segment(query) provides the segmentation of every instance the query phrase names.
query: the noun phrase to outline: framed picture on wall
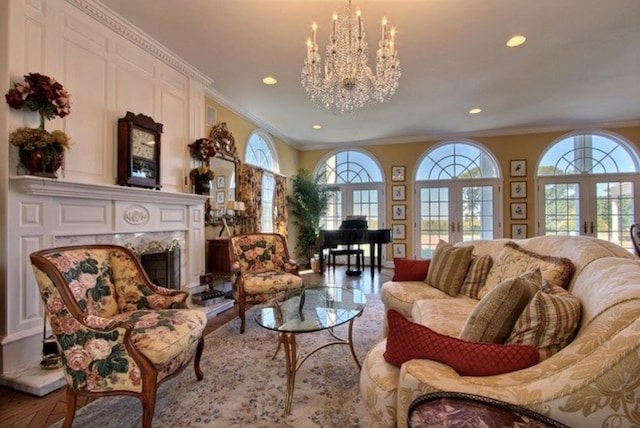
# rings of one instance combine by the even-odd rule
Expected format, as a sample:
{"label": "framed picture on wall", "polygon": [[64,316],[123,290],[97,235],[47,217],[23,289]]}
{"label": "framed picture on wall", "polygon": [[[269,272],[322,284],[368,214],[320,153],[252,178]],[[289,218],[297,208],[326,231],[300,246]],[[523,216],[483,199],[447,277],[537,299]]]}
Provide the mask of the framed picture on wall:
{"label": "framed picture on wall", "polygon": [[405,194],[405,185],[396,185],[392,186],[392,200],[397,201],[403,201],[406,199]]}
{"label": "framed picture on wall", "polygon": [[219,175],[221,176],[216,176],[216,188],[220,189],[224,189],[225,187],[225,176],[223,175]]}
{"label": "framed picture on wall", "polygon": [[510,163],[510,176],[513,177],[525,177],[527,173],[526,170],[526,160],[511,160]]}
{"label": "framed picture on wall", "polygon": [[403,224],[392,224],[392,228],[393,238],[395,241],[396,239],[401,240],[406,239],[406,226]]}
{"label": "framed picture on wall", "polygon": [[217,191],[216,194],[216,203],[220,205],[223,205],[225,202],[225,192],[223,191]]}
{"label": "framed picture on wall", "polygon": [[392,169],[391,180],[395,182],[400,182],[405,181],[405,166],[392,166]]}
{"label": "framed picture on wall", "polygon": [[527,225],[523,224],[512,224],[511,237],[513,239],[523,239],[527,238]]}
{"label": "framed picture on wall", "polygon": [[511,182],[511,198],[515,199],[520,198],[526,198],[527,196],[527,185],[526,181],[513,181],[515,182]]}
{"label": "framed picture on wall", "polygon": [[405,220],[406,218],[406,205],[402,204],[397,204],[399,205],[392,205],[392,219],[395,220]]}
{"label": "framed picture on wall", "polygon": [[405,258],[406,256],[406,244],[402,243],[396,243],[398,244],[393,244],[393,258]]}
{"label": "framed picture on wall", "polygon": [[525,203],[511,203],[511,219],[514,220],[523,220],[527,218],[527,204]]}

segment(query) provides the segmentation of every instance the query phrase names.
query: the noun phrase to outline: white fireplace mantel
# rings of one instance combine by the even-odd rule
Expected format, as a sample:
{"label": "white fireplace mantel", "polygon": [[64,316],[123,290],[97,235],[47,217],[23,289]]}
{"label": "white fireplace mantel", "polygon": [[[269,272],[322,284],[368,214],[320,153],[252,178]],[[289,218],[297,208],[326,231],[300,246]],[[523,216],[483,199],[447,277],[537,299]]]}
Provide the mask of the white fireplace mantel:
{"label": "white fireplace mantel", "polygon": [[209,196],[186,193],[165,192],[156,190],[115,185],[95,184],[88,184],[27,175],[9,177],[11,181],[21,193],[32,195],[71,198],[140,202],[184,205],[198,205],[204,203]]}

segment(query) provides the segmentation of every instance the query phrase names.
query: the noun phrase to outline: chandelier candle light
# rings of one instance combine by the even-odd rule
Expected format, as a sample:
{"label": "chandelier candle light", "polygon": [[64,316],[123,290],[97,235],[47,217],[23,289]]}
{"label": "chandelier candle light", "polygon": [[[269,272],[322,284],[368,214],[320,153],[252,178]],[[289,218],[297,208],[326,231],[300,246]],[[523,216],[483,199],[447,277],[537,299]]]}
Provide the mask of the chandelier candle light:
{"label": "chandelier candle light", "polygon": [[395,47],[396,28],[388,28],[387,18],[383,16],[381,24],[382,35],[376,55],[375,75],[368,65],[368,47],[365,37],[364,25],[360,8],[353,15],[350,0],[342,14],[333,13],[332,29],[327,47],[323,74],[321,66],[321,59],[316,41],[318,25],[314,22],[311,27],[312,35],[306,40],[307,52],[301,76],[302,85],[313,100],[317,100],[328,109],[337,111],[341,113],[365,106],[385,102],[395,93],[400,75],[400,65]]}

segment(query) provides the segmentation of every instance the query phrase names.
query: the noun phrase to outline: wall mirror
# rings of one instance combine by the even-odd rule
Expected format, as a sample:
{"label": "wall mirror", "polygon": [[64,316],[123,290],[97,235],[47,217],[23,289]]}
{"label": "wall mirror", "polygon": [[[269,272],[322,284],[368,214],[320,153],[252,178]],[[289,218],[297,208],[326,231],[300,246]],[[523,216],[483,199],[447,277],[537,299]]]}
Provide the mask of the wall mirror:
{"label": "wall mirror", "polygon": [[226,206],[229,201],[235,201],[237,198],[237,190],[236,181],[239,163],[239,159],[233,135],[229,131],[225,122],[221,122],[213,126],[208,138],[214,141],[217,154],[209,160],[209,165],[214,174],[214,178],[212,182],[211,196],[207,203],[207,215],[205,221],[206,224],[215,226],[220,225],[221,219],[226,213]]}

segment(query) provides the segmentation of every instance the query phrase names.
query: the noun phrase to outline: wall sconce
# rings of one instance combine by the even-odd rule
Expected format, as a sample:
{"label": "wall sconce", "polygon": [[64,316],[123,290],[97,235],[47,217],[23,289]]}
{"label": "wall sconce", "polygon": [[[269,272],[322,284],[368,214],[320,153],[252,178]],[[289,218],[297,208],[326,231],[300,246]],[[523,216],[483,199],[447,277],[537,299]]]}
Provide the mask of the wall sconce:
{"label": "wall sconce", "polygon": [[238,220],[242,215],[246,208],[244,202],[238,201],[228,200],[225,205],[226,213],[222,217],[222,221],[224,225],[219,234],[219,237],[223,235],[226,232],[228,236],[233,236],[229,228],[230,225],[234,227],[234,234],[235,232],[235,226],[238,222]]}

